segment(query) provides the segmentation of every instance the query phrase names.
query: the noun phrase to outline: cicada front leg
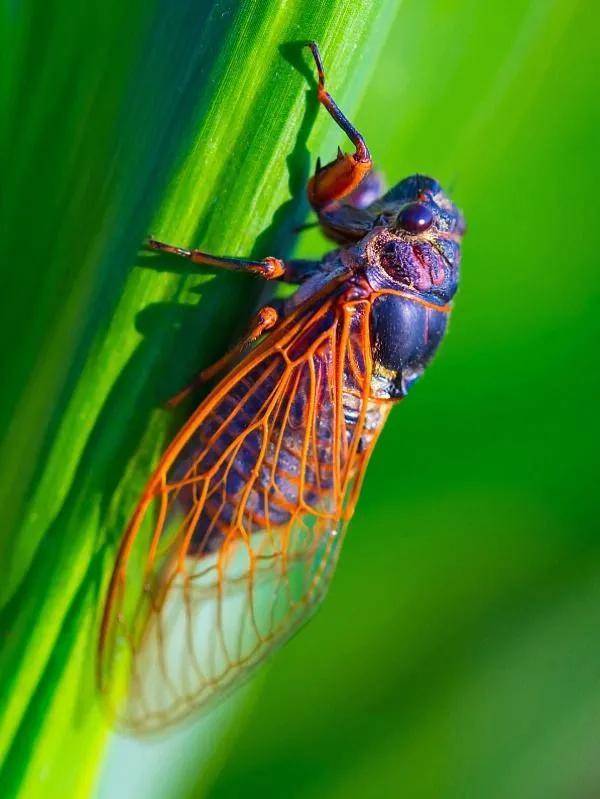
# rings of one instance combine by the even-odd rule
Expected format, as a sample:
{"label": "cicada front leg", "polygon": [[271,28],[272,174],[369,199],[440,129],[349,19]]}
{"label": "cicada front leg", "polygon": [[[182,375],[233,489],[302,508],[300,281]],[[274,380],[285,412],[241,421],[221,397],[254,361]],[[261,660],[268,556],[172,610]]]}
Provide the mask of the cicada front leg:
{"label": "cicada front leg", "polygon": [[371,155],[363,137],[350,122],[337,105],[325,87],[325,78],[322,60],[317,44],[310,41],[309,46],[313,55],[317,69],[318,77],[317,95],[320,102],[338,125],[346,134],[355,146],[355,153],[346,155],[339,148],[337,158],[323,167],[318,160],[316,172],[308,183],[308,198],[314,209],[318,212],[335,202],[353,193],[372,168]]}
{"label": "cicada front leg", "polygon": [[338,148],[337,158],[323,168],[318,158],[316,170],[307,187],[308,199],[317,213],[323,232],[331,239],[341,244],[348,244],[361,239],[376,223],[376,217],[368,208],[383,192],[383,182],[381,174],[372,170],[372,159],[364,138],[341,111],[325,87],[325,78],[321,57],[317,44],[312,41],[309,45],[317,66],[318,80],[317,92],[319,101],[355,145],[355,152],[347,155]]}

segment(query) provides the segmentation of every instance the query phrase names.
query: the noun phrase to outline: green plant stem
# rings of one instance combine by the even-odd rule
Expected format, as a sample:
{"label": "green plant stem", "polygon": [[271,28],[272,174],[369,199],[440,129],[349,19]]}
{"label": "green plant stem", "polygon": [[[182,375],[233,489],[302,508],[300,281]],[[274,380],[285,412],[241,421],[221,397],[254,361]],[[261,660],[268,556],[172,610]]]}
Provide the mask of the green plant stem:
{"label": "green plant stem", "polygon": [[[132,505],[176,420],[159,406],[197,370],[223,352],[237,319],[245,317],[258,296],[258,282],[237,276],[190,273],[172,259],[135,251],[146,233],[223,254],[285,255],[292,241],[291,230],[305,215],[303,188],[316,155],[331,156],[340,137],[324,113],[318,114],[311,67],[299,41],[318,39],[329,71],[329,86],[349,112],[354,111],[395,6],[392,0],[375,7],[365,0],[248,2],[214,5],[207,10],[189,3],[174,11],[159,3],[151,9],[135,4],[119,14],[92,4],[77,20],[57,6],[37,64],[34,58],[38,23],[31,9],[22,10],[22,50],[13,60],[17,75],[9,93],[11,114],[18,113],[24,82],[35,72],[27,106],[22,111],[26,141],[15,147],[14,166],[7,165],[7,219],[11,220],[13,304],[5,316],[15,350],[6,370],[5,435],[0,449],[5,477],[0,488],[6,523],[0,543],[8,578],[2,588],[0,776],[4,796],[87,796],[91,790],[107,731],[93,679],[98,613],[116,542]],[[22,178],[38,168],[31,202],[17,172]]]}

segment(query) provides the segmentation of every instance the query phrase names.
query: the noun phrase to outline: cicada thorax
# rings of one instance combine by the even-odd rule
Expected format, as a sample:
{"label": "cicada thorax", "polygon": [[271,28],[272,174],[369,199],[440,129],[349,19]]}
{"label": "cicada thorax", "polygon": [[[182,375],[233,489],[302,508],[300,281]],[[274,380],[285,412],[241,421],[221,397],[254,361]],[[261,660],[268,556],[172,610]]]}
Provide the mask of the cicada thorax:
{"label": "cicada thorax", "polygon": [[421,375],[437,349],[446,330],[448,313],[447,309],[439,310],[432,304],[412,297],[388,293],[383,293],[374,300],[371,314],[372,348],[374,365],[373,390],[376,396],[400,399],[405,396],[411,386]]}

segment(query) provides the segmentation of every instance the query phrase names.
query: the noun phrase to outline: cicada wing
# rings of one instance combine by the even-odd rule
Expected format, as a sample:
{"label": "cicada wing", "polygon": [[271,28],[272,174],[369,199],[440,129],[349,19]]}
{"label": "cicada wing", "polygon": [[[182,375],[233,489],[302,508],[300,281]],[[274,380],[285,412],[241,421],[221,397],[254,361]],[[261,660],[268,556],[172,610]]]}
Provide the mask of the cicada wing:
{"label": "cicada wing", "polygon": [[364,469],[388,409],[383,405],[372,406],[367,397],[370,380],[369,303],[346,303],[331,295],[316,308],[307,304],[217,386],[171,444],[146,489],[123,540],[105,608],[100,647],[100,675],[102,687],[117,698],[125,691],[125,699],[117,704],[117,719],[126,727],[145,731],[171,723],[232,688],[272,650],[291,636],[323,598],[336,563],[346,524],[352,510]]}

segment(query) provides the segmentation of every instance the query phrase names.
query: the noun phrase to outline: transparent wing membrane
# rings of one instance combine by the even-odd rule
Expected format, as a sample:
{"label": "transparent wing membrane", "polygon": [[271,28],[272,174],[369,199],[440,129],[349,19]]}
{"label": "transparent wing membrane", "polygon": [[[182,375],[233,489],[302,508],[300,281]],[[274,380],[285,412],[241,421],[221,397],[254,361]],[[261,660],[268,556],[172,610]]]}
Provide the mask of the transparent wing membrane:
{"label": "transparent wing membrane", "polygon": [[140,501],[124,537],[107,599],[100,646],[100,679],[122,725],[139,730],[158,728],[174,721],[231,689],[271,651],[292,635],[323,598],[337,561],[346,523],[351,514],[367,460],[389,408],[370,399],[369,301],[345,302],[333,296],[301,308],[230,373],[205,400],[167,450]]}

